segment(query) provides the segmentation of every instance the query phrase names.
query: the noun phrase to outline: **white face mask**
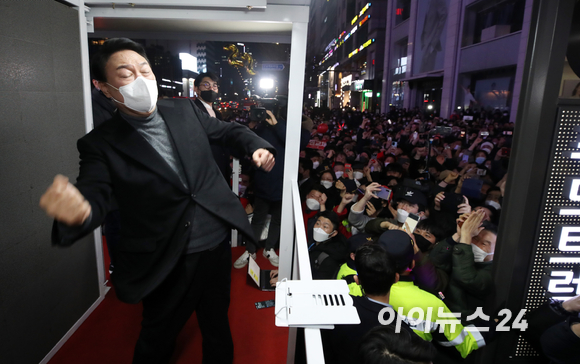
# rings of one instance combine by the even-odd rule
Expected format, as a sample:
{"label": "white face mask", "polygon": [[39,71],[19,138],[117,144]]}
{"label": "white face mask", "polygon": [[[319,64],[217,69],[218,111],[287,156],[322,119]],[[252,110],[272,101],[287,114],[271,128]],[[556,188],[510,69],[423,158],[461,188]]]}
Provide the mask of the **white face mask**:
{"label": "white face mask", "polygon": [[306,204],[309,209],[313,211],[319,210],[320,208],[320,203],[316,200],[311,198],[307,198],[309,199],[306,199]]}
{"label": "white face mask", "polygon": [[471,244],[473,253],[474,255],[474,261],[477,262],[483,262],[486,257],[490,255],[492,255],[495,253],[488,253],[483,250],[476,245],[475,244]]}
{"label": "white face mask", "polygon": [[314,228],[313,231],[313,239],[317,242],[323,242],[329,239],[330,234],[326,233],[322,228]]}
{"label": "white face mask", "polygon": [[157,101],[158,93],[157,84],[156,80],[151,80],[147,79],[142,76],[140,76],[129,84],[117,88],[107,83],[111,87],[119,91],[123,97],[124,103],[114,99],[113,100],[118,103],[124,105],[128,108],[135,111],[144,113],[149,112],[154,109]]}
{"label": "white face mask", "polygon": [[313,163],[313,169],[317,169],[319,165],[319,163],[320,162],[316,161],[314,162]]}
{"label": "white face mask", "polygon": [[321,181],[321,185],[325,187],[327,189],[331,188],[333,186],[333,182],[331,181]]}
{"label": "white face mask", "polygon": [[342,177],[344,172],[342,171],[339,171],[335,172],[335,174],[337,179]]}
{"label": "white face mask", "polygon": [[502,209],[501,208],[501,205],[495,201],[489,200],[484,202],[486,203],[485,204],[489,205],[493,207],[498,210]]}
{"label": "white face mask", "polygon": [[247,187],[243,185],[239,184],[238,188],[239,190],[239,196],[242,196],[245,192]]}
{"label": "white face mask", "polygon": [[359,180],[363,178],[364,176],[365,175],[361,172],[360,171],[356,171],[355,173],[354,171],[354,178],[357,180]]}
{"label": "white face mask", "polygon": [[397,209],[397,219],[399,223],[404,223],[409,214],[408,212],[402,209]]}

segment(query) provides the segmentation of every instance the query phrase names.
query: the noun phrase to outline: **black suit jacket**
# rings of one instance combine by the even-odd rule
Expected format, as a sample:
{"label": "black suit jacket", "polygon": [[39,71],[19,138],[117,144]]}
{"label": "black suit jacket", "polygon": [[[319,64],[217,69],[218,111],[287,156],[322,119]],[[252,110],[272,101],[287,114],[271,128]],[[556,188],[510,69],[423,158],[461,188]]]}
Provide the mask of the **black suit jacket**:
{"label": "black suit jacket", "polygon": [[[379,321],[379,314],[386,306],[371,301],[364,297],[351,296],[353,299],[353,304],[358,313],[361,323],[357,325],[335,325],[334,330],[320,330],[323,336],[324,344],[325,362],[330,363],[335,363],[354,364],[358,362],[357,357],[358,349],[361,340],[368,331],[377,326],[382,325]],[[402,321],[400,330],[407,330],[411,335],[416,335],[405,322]],[[390,325],[396,325],[397,319],[397,314],[393,308],[395,316]],[[382,317],[386,320],[390,320],[389,314],[385,313]]]}
{"label": "black suit jacket", "polygon": [[[214,142],[210,142],[210,145],[214,159],[226,181],[229,183],[231,175],[230,162],[230,155],[232,155],[230,149],[218,143]],[[209,115],[209,113],[202,101],[196,98],[194,104],[205,114]],[[216,118],[223,121],[223,116],[219,111],[212,107],[216,115]],[[240,156],[238,152],[236,156]]]}
{"label": "black suit jacket", "polygon": [[232,227],[237,229],[250,239],[254,239],[246,214],[238,199],[229,188],[213,160],[209,141],[238,146],[244,149],[249,156],[258,148],[266,148],[275,153],[271,145],[258,137],[246,127],[236,123],[227,123],[214,119],[203,113],[189,99],[170,99],[158,101],[157,107],[164,120],[184,168],[189,188],[185,187],[167,163],[145,139],[117,113],[114,118],[106,122],[79,140],[77,146],[80,153],[80,170],[76,186],[93,208],[91,218],[82,227],[68,227],[55,222],[53,230],[53,244],[69,245],[90,232],[101,224],[110,208],[111,197],[115,198],[119,205],[121,222],[121,235],[112,279],[118,296],[123,302],[136,303],[163,281],[183,253],[192,229],[192,223],[196,204],[219,217]]}

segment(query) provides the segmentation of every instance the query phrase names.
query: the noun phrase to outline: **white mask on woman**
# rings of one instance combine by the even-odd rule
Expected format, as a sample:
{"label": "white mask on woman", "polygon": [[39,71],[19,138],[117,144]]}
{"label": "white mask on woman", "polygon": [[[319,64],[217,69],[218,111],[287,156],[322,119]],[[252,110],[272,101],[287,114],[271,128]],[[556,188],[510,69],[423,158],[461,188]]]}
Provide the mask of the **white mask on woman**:
{"label": "white mask on woman", "polygon": [[322,181],[320,182],[322,186],[323,186],[327,189],[331,188],[333,186],[333,182],[331,181]]}

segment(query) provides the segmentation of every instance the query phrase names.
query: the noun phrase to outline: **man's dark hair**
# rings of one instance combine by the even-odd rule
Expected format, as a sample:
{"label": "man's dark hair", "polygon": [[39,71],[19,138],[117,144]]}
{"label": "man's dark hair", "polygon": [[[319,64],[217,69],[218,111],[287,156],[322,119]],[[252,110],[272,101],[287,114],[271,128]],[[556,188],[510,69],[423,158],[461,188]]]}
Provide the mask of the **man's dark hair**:
{"label": "man's dark hair", "polygon": [[[498,232],[497,224],[496,226],[494,223],[487,221],[483,221],[482,225],[484,228],[484,230],[488,231],[497,236]],[[487,206],[486,206],[486,207],[490,208]]]}
{"label": "man's dark hair", "polygon": [[330,210],[326,210],[317,214],[316,219],[317,221],[319,217],[323,217],[329,219],[333,226],[333,230],[337,230],[338,231],[339,224],[339,220],[338,216],[335,211]]}
{"label": "man's dark hair", "polygon": [[436,219],[428,218],[426,219],[420,220],[416,227],[416,228],[424,230],[430,233],[436,237],[436,241],[440,241],[447,236],[445,228],[445,224],[440,221],[436,221]]}
{"label": "man's dark hair", "polygon": [[390,172],[388,171],[397,172],[403,174],[405,173],[404,169],[402,165],[396,162],[395,163],[391,163],[385,167],[385,172]]}
{"label": "man's dark hair", "polygon": [[382,247],[376,244],[365,244],[358,249],[355,254],[355,264],[359,281],[362,288],[366,294],[384,296],[390,291],[391,287],[395,282],[396,274],[395,264]]}
{"label": "man's dark hair", "polygon": [[301,164],[303,169],[304,170],[308,170],[312,172],[313,166],[312,160],[308,158],[300,158],[299,160],[299,164]]}
{"label": "man's dark hair", "polygon": [[136,52],[144,58],[150,63],[146,54],[145,50],[142,45],[128,38],[113,38],[105,41],[96,54],[94,54],[91,60],[91,68],[92,78],[102,82],[106,82],[106,65],[110,57],[115,53],[120,51],[129,50]]}
{"label": "man's dark hair", "polygon": [[397,332],[395,324],[377,326],[372,329],[361,339],[358,352],[358,363],[363,364],[426,364],[431,362],[434,358],[437,352],[434,346],[429,342],[424,340],[409,330],[403,329]]}
{"label": "man's dark hair", "polygon": [[217,83],[219,83],[219,79],[214,73],[208,72],[204,72],[206,73],[201,73],[196,77],[194,81],[194,85],[195,87],[199,87],[201,83],[204,78],[208,77],[213,81]]}

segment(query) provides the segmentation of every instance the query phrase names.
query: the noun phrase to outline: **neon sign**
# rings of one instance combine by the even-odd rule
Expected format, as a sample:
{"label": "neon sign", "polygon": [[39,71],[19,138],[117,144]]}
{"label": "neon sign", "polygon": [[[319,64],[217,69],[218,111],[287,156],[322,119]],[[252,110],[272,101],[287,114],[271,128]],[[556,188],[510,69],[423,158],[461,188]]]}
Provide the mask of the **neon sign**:
{"label": "neon sign", "polygon": [[349,58],[350,58],[358,53],[370,45],[376,40],[374,39],[369,39],[362,45],[349,54]]}
{"label": "neon sign", "polygon": [[535,243],[536,247],[526,301],[526,308],[531,309],[539,306],[544,302],[544,292],[556,299],[564,299],[580,294],[580,137],[580,106],[561,106],[558,115],[558,120],[555,134],[557,137],[550,153],[552,157],[550,174],[547,178],[544,206],[540,218],[540,227]]}
{"label": "neon sign", "polygon": [[[348,32],[344,31],[335,39],[328,44],[330,45],[326,47],[325,51],[327,51],[329,47],[332,48],[331,44],[335,43],[334,49],[330,49],[328,52],[319,63],[319,67],[328,60],[334,53],[339,47],[343,45],[345,41],[349,39],[359,28],[361,26],[370,18],[370,14],[363,19]],[[359,14],[352,19],[351,25],[354,25],[361,16],[368,10],[372,3],[367,3],[361,10]]]}

